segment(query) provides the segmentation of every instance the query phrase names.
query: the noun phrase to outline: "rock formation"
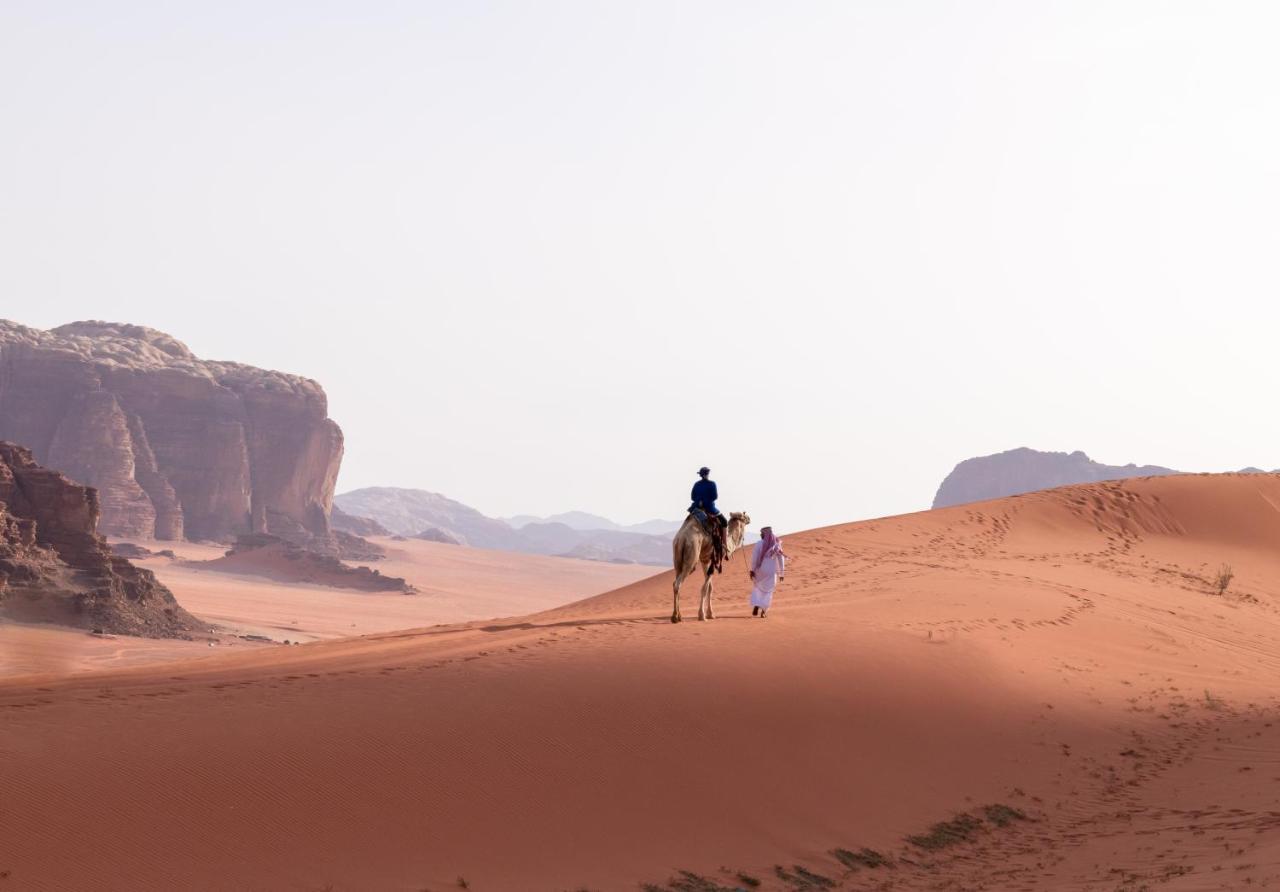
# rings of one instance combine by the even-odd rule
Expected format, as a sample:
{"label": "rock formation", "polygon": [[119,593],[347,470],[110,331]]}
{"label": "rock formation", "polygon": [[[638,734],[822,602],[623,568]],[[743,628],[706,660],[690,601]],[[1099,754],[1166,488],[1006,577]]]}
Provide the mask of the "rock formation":
{"label": "rock formation", "polygon": [[449,533],[434,527],[430,527],[414,535],[412,538],[444,544],[453,545],[459,545],[461,544],[457,538]]}
{"label": "rock formation", "polygon": [[81,321],[43,332],[0,319],[0,437],[29,446],[40,461],[99,491],[102,533],[123,537],[230,541],[243,532],[266,532],[303,540],[329,536],[328,516],[343,446],[341,430],[327,416],[327,400],[321,387],[312,380],[234,363],[200,360],[172,336],[139,326]]}
{"label": "rock formation", "polygon": [[60,473],[38,466],[29,449],[0,441],[0,613],[14,619],[63,623],[111,632],[159,637],[184,637],[199,626],[149,570],[136,567],[127,559],[113,554],[105,539],[95,532],[101,511],[96,490],[73,483]]}
{"label": "rock formation", "polygon": [[358,536],[388,536],[393,533],[376,520],[346,513],[334,502],[330,516],[330,525],[333,530],[352,534]]}
{"label": "rock formation", "polygon": [[413,595],[417,590],[403,578],[382,575],[379,571],[365,566],[351,567],[331,555],[320,554],[282,538],[266,534],[249,534],[238,537],[235,544],[223,557],[209,561],[190,562],[189,566],[224,572],[258,575],[282,581],[311,584],[373,592],[397,592]]}
{"label": "rock formation", "polygon": [[933,501],[933,508],[986,500],[1073,484],[1138,477],[1171,475],[1182,473],[1165,467],[1135,465],[1111,466],[1092,461],[1084,452],[1042,452],[1026,448],[1020,448],[996,454],[969,459],[959,463],[942,482]]}
{"label": "rock formation", "polygon": [[155,551],[135,543],[123,542],[115,542],[110,545],[113,554],[133,560],[137,560],[155,557],[172,559],[176,559],[176,555],[172,549],[164,549]]}
{"label": "rock formation", "polygon": [[360,561],[377,561],[386,558],[386,550],[380,546],[354,534],[339,530],[334,530],[326,538],[314,537],[310,541],[294,542],[318,553],[339,558],[343,560]]}

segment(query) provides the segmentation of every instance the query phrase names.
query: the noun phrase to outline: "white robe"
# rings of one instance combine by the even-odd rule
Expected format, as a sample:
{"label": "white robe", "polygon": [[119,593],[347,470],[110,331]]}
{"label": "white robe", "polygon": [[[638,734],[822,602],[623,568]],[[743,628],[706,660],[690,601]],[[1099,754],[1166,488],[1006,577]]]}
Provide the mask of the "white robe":
{"label": "white robe", "polygon": [[[774,591],[777,585],[778,577],[785,574],[785,556],[779,554],[775,557],[767,557],[761,561],[759,567],[755,572],[754,586],[750,598],[751,605],[766,610],[770,608]],[[762,540],[755,545],[752,553],[751,566],[755,566],[757,558],[764,544]]]}

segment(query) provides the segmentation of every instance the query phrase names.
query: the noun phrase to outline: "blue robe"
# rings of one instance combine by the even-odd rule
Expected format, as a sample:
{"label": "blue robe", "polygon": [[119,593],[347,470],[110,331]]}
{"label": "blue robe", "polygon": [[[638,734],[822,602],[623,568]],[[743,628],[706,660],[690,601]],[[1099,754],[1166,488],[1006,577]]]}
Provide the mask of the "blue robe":
{"label": "blue robe", "polygon": [[693,486],[691,494],[692,503],[691,508],[700,508],[710,515],[720,515],[716,503],[718,493],[716,484],[709,479],[700,479]]}

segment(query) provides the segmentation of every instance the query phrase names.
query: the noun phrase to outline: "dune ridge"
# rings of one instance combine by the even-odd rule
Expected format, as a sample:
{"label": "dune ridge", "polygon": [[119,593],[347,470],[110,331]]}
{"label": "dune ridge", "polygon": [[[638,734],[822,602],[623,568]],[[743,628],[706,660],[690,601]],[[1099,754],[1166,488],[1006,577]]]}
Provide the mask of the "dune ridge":
{"label": "dune ridge", "polygon": [[[749,876],[763,889],[1231,889],[1280,877],[1280,823],[1268,782],[1280,778],[1280,728],[1274,691],[1280,667],[1280,478],[1273,475],[1192,475],[1084,485],[787,536],[791,568],[768,620],[749,618],[741,554],[720,578],[717,621],[670,625],[670,574],[531,616],[379,634],[75,677],[0,683],[1,868],[15,888],[370,889],[507,889],[704,889],[741,887]],[[1213,593],[1214,573],[1228,563],[1236,575],[1224,595]]]}

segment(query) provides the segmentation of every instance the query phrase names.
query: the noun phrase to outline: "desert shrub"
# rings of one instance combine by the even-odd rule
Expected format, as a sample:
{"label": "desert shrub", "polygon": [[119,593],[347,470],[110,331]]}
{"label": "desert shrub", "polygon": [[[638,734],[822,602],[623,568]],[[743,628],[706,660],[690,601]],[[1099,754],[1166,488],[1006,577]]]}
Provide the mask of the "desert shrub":
{"label": "desert shrub", "polygon": [[1234,577],[1234,573],[1232,567],[1228,564],[1224,563],[1219,568],[1213,582],[1214,589],[1219,596],[1224,595]]}

